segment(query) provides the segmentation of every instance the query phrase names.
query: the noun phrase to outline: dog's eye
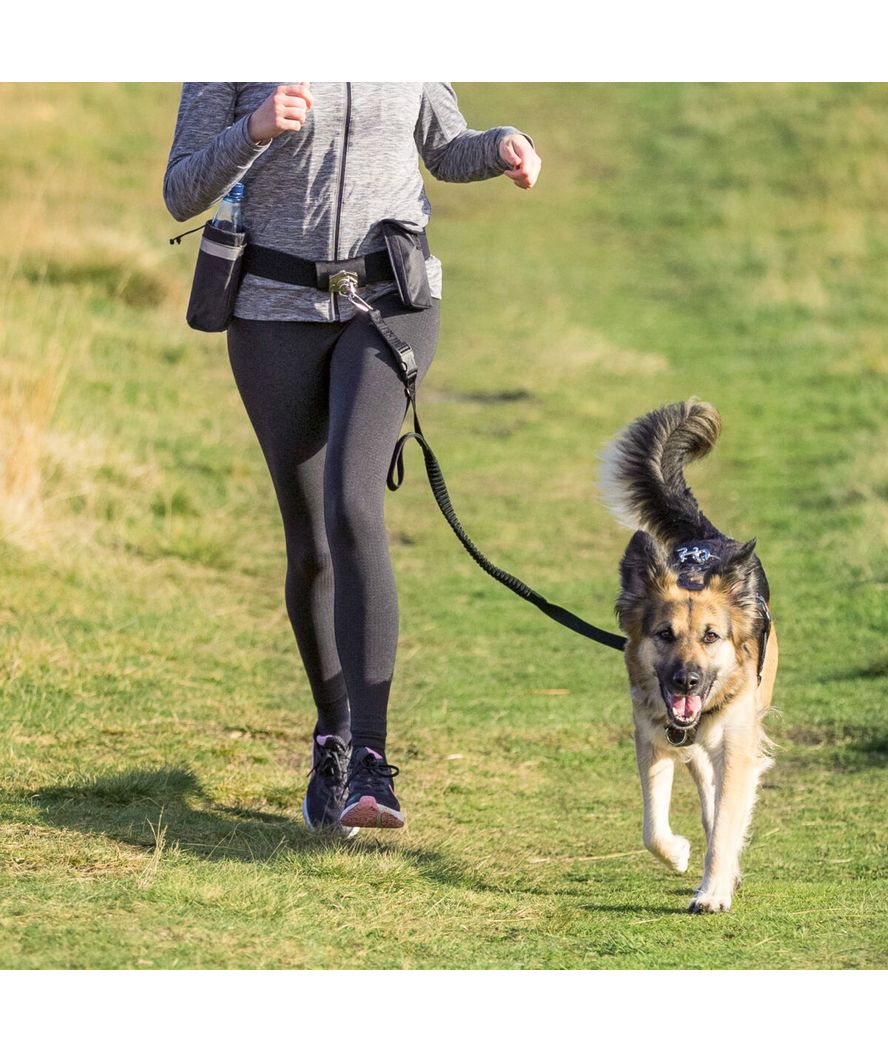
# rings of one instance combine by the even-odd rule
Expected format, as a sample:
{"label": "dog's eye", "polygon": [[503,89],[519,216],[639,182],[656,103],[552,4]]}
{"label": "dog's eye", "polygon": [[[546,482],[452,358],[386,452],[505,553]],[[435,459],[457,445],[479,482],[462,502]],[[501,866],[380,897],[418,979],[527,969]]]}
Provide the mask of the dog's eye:
{"label": "dog's eye", "polygon": [[712,630],[708,630],[703,636],[703,642],[706,644],[711,644],[715,642],[720,639],[719,635]]}
{"label": "dog's eye", "polygon": [[675,637],[673,630],[670,628],[664,628],[656,633],[657,637],[666,642],[670,642],[674,641]]}

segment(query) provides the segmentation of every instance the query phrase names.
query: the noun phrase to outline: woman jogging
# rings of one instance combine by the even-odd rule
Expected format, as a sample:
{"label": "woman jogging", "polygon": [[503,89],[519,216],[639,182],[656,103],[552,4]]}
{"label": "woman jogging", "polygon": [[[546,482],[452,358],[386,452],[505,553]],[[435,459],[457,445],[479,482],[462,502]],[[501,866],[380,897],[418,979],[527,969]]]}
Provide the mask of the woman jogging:
{"label": "woman jogging", "polygon": [[312,769],[302,811],[308,827],[348,833],[365,826],[402,827],[404,819],[392,782],[398,770],[386,762],[386,716],[397,648],[399,612],[382,511],[387,469],[407,409],[403,385],[389,348],[366,316],[328,286],[334,267],[314,267],[318,261],[343,261],[364,279],[358,292],[414,350],[420,383],[432,362],[438,337],[442,268],[421,237],[430,306],[418,311],[403,305],[385,248],[382,221],[395,220],[418,232],[426,227],[431,210],[418,166],[419,155],[435,178],[463,183],[504,174],[520,188],[533,187],[541,165],[530,138],[510,126],[479,132],[468,130],[452,89],[446,83],[296,83],[185,83],[163,189],[171,215],[181,222],[201,213],[239,181],[244,184],[243,217],[250,246],[262,246],[266,267],[247,263],[228,334],[229,357],[237,386],[267,462],[282,516],[287,553],[286,604],[318,713],[312,740]]}

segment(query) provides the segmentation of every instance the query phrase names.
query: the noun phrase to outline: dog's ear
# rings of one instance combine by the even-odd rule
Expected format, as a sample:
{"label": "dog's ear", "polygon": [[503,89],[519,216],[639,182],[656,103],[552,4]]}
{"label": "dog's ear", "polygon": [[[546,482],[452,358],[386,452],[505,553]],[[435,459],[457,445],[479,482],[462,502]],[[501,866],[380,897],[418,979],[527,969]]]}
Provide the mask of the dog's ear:
{"label": "dog's ear", "polygon": [[756,539],[754,538],[739,547],[725,559],[713,576],[718,579],[713,584],[727,595],[733,605],[743,610],[752,616],[756,616],[758,608],[759,576],[759,561],[755,554]]}
{"label": "dog's ear", "polygon": [[632,538],[620,563],[621,592],[615,607],[620,626],[626,632],[637,613],[642,611],[653,590],[665,588],[668,572],[668,553],[651,535],[638,530]]}

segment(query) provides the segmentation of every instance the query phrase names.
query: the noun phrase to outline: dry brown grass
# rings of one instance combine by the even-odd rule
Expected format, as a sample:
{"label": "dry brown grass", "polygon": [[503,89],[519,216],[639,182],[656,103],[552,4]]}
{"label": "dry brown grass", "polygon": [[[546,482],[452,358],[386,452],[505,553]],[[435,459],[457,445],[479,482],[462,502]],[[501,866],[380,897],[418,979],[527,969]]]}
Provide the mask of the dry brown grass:
{"label": "dry brown grass", "polygon": [[20,370],[0,376],[0,538],[28,548],[38,543],[44,534],[44,463],[49,430],[65,381],[67,371],[58,348],[53,348],[51,364],[26,373]]}

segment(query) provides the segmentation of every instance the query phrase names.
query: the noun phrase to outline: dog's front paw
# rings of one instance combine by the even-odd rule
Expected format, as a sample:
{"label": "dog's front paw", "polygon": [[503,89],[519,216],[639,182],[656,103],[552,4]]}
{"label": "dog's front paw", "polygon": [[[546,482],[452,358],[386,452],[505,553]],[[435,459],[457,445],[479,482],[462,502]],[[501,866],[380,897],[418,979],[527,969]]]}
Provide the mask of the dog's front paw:
{"label": "dog's front paw", "polygon": [[689,862],[691,848],[690,843],[686,838],[677,835],[673,840],[666,862],[678,873],[683,873],[687,870]]}
{"label": "dog's front paw", "polygon": [[667,840],[656,841],[648,846],[651,852],[664,863],[678,873],[684,873],[688,867],[691,846],[686,838],[676,835]]}
{"label": "dog's front paw", "polygon": [[731,909],[732,900],[731,893],[705,892],[701,889],[696,892],[689,906],[689,912],[693,914],[708,914],[726,912]]}

